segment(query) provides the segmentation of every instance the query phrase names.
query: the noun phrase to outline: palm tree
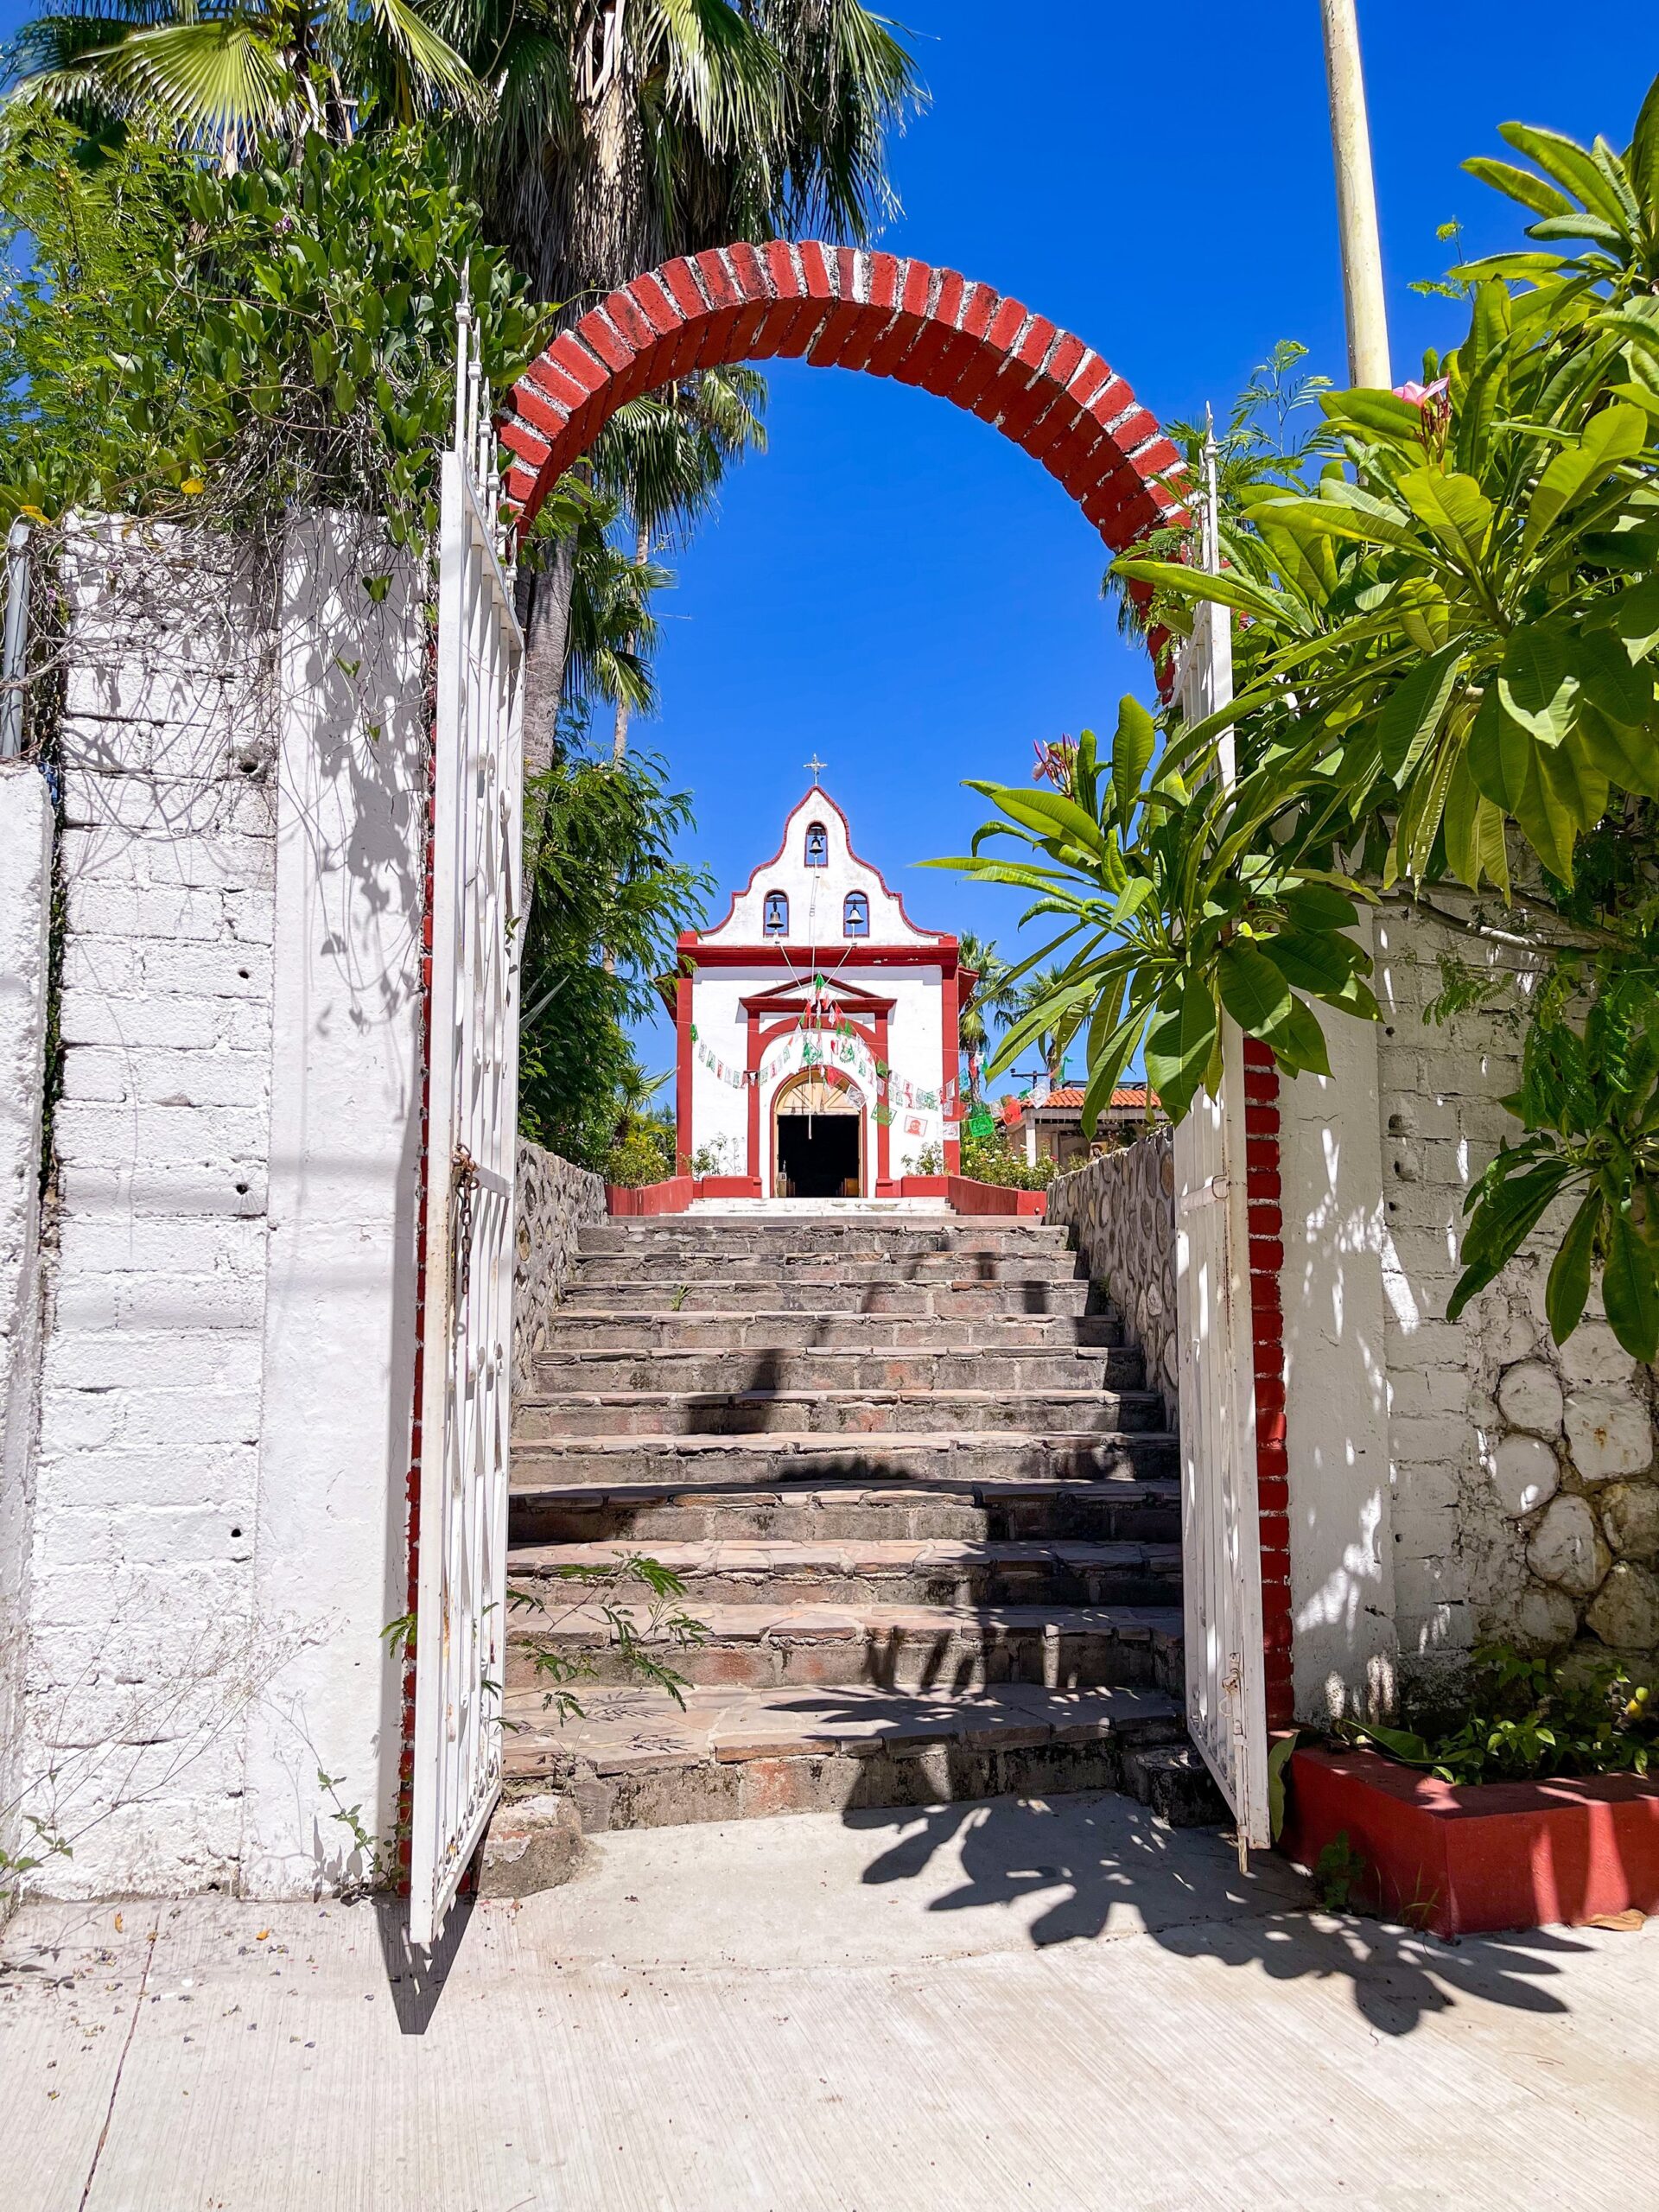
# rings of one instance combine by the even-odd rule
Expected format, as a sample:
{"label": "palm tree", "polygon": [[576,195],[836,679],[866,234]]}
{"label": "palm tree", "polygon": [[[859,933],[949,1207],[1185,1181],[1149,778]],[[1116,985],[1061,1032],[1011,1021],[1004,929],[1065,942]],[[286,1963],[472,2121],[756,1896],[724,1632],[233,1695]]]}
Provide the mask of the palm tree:
{"label": "palm tree", "polygon": [[483,117],[485,89],[417,0],[72,0],[69,6],[26,23],[6,56],[17,98],[38,99],[85,120],[131,120],[176,142],[218,151],[226,167],[234,168],[259,139],[320,132],[349,141],[365,108],[402,121],[442,111]]}
{"label": "palm tree", "polygon": [[[667,258],[741,240],[764,240],[818,224],[859,243],[896,207],[886,171],[886,136],[922,98],[910,54],[887,22],[855,0],[446,0],[440,22],[493,95],[487,119],[456,133],[462,169],[494,235],[540,298],[571,322],[610,290]],[[527,645],[525,720],[528,760],[550,754],[576,586],[570,549],[544,531],[520,566],[519,608]],[[657,528],[630,490],[624,498],[647,556]]]}
{"label": "palm tree", "polygon": [[995,943],[967,931],[959,939],[959,966],[976,975],[973,995],[959,1016],[959,1042],[968,1061],[969,1099],[978,1103],[983,1059],[992,1042],[992,1029],[1013,1011],[1014,995],[1008,985],[1009,965],[1000,958]]}
{"label": "palm tree", "polygon": [[448,0],[442,25],[495,96],[490,117],[467,149],[471,178],[493,227],[541,299],[560,302],[573,318],[615,285],[669,257],[741,239],[763,240],[820,221],[856,243],[895,207],[886,172],[885,135],[921,98],[912,57],[888,22],[854,0]]}
{"label": "palm tree", "polygon": [[[750,451],[765,451],[766,435],[761,418],[767,391],[763,376],[749,367],[728,366],[707,371],[624,405],[607,425],[595,447],[593,461],[596,482],[623,505],[634,531],[633,566],[643,578],[655,550],[685,535],[710,509],[728,467]],[[626,756],[629,714],[637,702],[624,690],[614,693],[613,759]]]}
{"label": "palm tree", "polygon": [[[1056,963],[1031,973],[1013,994],[1006,1011],[1009,1025],[1020,1020],[1063,988],[1068,980],[1065,970]],[[1064,1081],[1066,1051],[1081,1022],[1081,1014],[1068,1014],[1057,1027],[1042,1031],[1036,1039],[1052,1089],[1060,1087]]]}

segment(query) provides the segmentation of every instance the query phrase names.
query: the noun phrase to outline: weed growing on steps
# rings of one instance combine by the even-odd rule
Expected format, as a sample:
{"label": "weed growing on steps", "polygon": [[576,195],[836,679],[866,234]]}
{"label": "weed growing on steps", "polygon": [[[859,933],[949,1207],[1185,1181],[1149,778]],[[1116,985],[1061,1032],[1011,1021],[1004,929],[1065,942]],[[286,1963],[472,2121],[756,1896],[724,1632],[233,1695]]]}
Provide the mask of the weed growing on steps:
{"label": "weed growing on steps", "polygon": [[[556,1610],[547,1591],[509,1590],[509,1605],[516,1611],[532,1611],[542,1616],[538,1632],[556,1640],[562,1627],[581,1611],[598,1613],[612,1638],[603,1655],[609,1667],[631,1683],[667,1691],[683,1708],[688,1681],[660,1652],[685,1650],[706,1641],[708,1628],[683,1610],[684,1583],[678,1575],[648,1556],[630,1553],[604,1563],[566,1565],[552,1570],[547,1580],[572,1586],[569,1601]],[[552,1640],[537,1647],[533,1662],[537,1677],[544,1688],[543,1711],[552,1711],[559,1725],[584,1714],[575,1685],[599,1680],[599,1654],[591,1649],[566,1649]],[[509,1729],[523,1725],[507,1720]]]}

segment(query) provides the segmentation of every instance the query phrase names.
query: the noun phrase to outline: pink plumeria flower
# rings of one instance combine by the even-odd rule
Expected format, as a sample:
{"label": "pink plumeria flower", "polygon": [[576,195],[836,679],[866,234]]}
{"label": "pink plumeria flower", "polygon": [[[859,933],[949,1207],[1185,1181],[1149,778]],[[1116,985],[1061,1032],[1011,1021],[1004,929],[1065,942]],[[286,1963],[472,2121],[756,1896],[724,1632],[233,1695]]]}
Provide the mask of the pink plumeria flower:
{"label": "pink plumeria flower", "polygon": [[1440,397],[1448,390],[1449,379],[1442,378],[1427,385],[1415,381],[1408,381],[1394,390],[1394,394],[1408,404],[1421,408],[1427,403]]}

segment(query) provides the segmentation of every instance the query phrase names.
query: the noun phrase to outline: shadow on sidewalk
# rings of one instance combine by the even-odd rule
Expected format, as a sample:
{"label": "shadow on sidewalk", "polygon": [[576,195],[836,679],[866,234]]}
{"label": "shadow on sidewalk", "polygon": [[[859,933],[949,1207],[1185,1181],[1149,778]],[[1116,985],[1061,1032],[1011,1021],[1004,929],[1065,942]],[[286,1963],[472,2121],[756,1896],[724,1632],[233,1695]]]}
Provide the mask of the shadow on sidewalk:
{"label": "shadow on sidewalk", "polygon": [[1259,1854],[1249,1875],[1239,1874],[1230,1841],[1214,1830],[1169,1830],[1127,1798],[1106,1794],[1035,1799],[1003,1798],[915,1808],[849,1808],[845,1825],[865,1834],[892,1830],[893,1843],[864,1870],[865,1883],[885,1885],[918,1878],[942,1853],[960,1860],[962,1879],[926,1907],[934,1914],[1015,1909],[1047,1899],[1029,1923],[1030,1942],[1038,1948],[1143,1932],[1169,1952],[1260,1971],[1274,1979],[1348,1980],[1357,2010],[1379,2034],[1406,2036],[1426,2017],[1472,1999],[1545,2015],[1567,2012],[1567,2003],[1545,1986],[1560,1973],[1556,1961],[1589,1948],[1564,1929],[1484,1936],[1453,1944],[1382,1922],[1319,1912],[1311,1885],[1276,1855]]}
{"label": "shadow on sidewalk", "polygon": [[429,2027],[466,1936],[476,1901],[469,1890],[458,1896],[450,1908],[437,1943],[428,1952],[414,1948],[408,1938],[409,1900],[397,1896],[381,1896],[374,1901],[378,1938],[389,1986],[400,2030],[404,2036],[423,2036]]}

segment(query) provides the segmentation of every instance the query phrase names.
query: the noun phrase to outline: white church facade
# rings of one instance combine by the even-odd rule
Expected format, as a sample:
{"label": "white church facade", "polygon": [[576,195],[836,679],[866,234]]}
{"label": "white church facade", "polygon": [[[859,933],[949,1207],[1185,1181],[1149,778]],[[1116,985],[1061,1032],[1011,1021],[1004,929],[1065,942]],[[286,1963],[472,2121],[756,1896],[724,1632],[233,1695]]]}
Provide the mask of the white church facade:
{"label": "white church facade", "polygon": [[676,996],[677,1152],[707,1196],[777,1199],[901,1196],[904,1178],[957,1172],[959,1010],[975,978],[959,969],[957,938],[918,928],[877,868],[855,855],[843,812],[816,782],[789,817],[778,853],[757,868],[716,927],[681,935]]}

